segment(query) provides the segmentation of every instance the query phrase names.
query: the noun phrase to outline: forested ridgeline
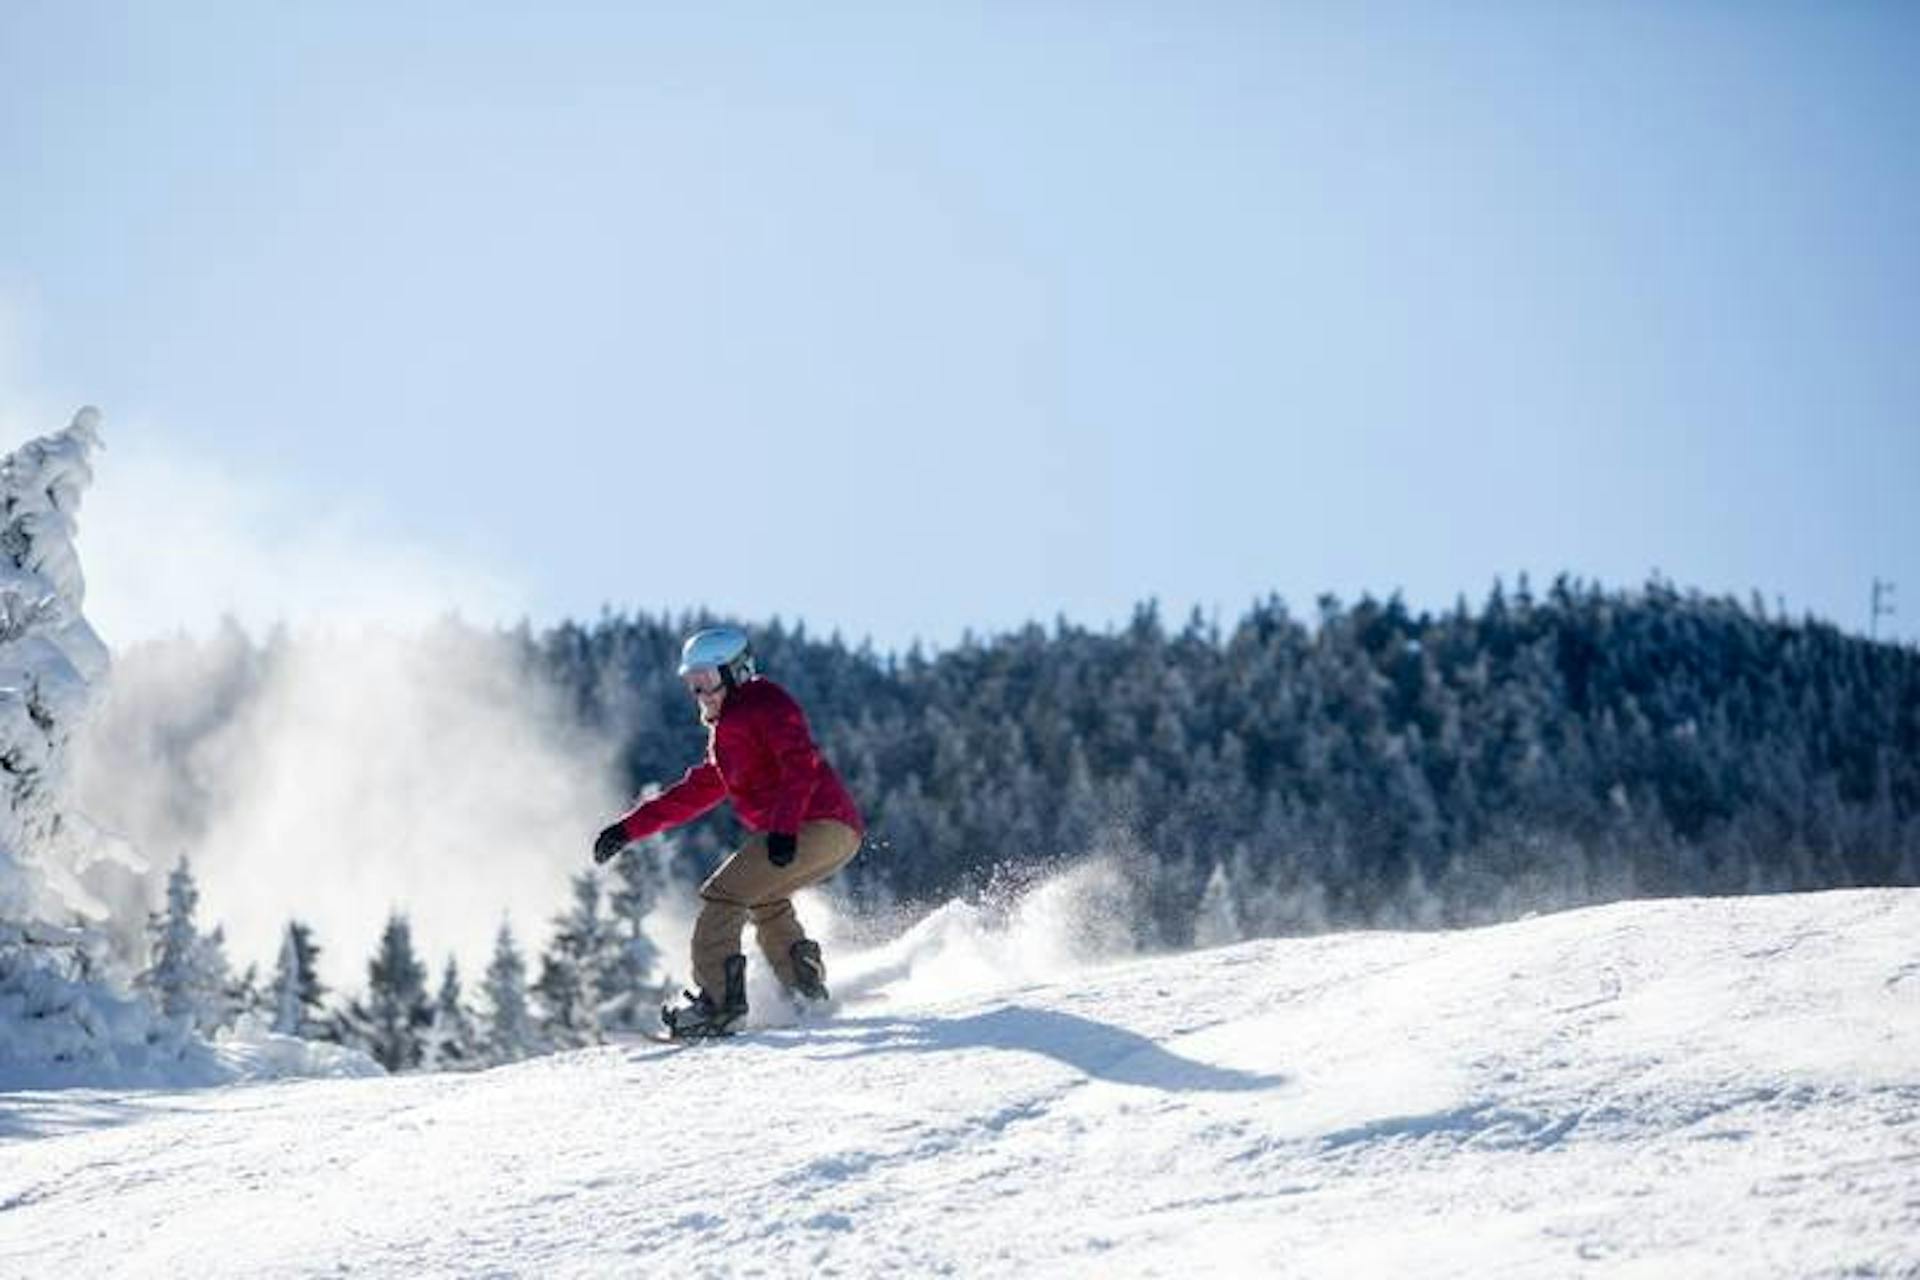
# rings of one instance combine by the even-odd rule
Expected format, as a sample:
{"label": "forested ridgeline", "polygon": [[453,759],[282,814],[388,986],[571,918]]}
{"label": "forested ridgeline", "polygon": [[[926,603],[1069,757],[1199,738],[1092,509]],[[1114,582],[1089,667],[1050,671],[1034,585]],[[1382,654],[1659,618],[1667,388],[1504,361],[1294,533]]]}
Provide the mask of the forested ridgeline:
{"label": "forested ridgeline", "polygon": [[[1148,604],[1118,631],[1037,625],[935,654],[886,655],[747,619],[765,672],[793,689],[871,820],[870,848],[847,874],[848,889],[867,903],[931,902],[1065,859],[1109,852],[1133,869],[1152,942],[1189,942],[1204,898],[1203,927],[1256,934],[1355,924],[1457,924],[1634,895],[1728,893],[1920,882],[1920,653],[1656,582],[1634,592],[1609,591],[1561,578],[1544,597],[1497,586],[1483,605],[1434,616],[1368,598],[1350,606],[1324,597],[1310,621],[1269,599],[1224,629],[1197,616],[1175,631]],[[705,617],[612,617],[518,638],[586,722],[617,735],[632,786],[672,780],[704,743],[673,669],[681,637]],[[732,833],[718,820],[689,833],[694,850],[715,855]]]}

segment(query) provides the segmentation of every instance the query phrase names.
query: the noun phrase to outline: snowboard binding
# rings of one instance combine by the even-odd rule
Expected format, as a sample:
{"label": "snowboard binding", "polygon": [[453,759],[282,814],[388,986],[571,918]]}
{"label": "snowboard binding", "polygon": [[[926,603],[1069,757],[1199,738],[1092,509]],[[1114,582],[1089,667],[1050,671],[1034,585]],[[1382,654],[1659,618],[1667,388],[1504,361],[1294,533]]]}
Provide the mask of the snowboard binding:
{"label": "snowboard binding", "polygon": [[745,957],[735,954],[724,961],[724,985],[722,998],[718,1003],[704,989],[697,993],[687,990],[684,1004],[662,1006],[661,1020],[669,1037],[676,1040],[708,1039],[731,1035],[748,1011],[745,989]]}

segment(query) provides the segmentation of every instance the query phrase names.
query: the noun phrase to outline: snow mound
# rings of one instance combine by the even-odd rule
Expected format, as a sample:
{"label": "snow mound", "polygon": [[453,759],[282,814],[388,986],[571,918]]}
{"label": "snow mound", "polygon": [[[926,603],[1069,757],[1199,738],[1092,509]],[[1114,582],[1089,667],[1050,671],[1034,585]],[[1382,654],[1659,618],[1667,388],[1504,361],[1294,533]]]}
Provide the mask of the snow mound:
{"label": "snow mound", "polygon": [[240,1083],[292,1078],[341,1079],[386,1076],[385,1070],[366,1053],[336,1044],[313,1041],[273,1032],[268,1021],[254,1014],[243,1015],[234,1026],[219,1033],[214,1040],[214,1055],[226,1079]]}
{"label": "snow mound", "polygon": [[212,1083],[224,1078],[201,1047],[156,1019],[149,1003],[93,976],[98,942],[85,930],[0,924],[0,1089],[62,1088],[80,1085],[160,1086]]}

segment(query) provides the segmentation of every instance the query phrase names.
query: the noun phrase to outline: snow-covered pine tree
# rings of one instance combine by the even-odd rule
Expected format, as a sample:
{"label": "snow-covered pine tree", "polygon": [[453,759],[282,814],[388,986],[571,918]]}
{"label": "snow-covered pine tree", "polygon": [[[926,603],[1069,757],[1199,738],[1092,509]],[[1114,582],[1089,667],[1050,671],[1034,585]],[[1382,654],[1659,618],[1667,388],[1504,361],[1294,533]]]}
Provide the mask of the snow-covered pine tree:
{"label": "snow-covered pine tree", "polygon": [[188,859],[183,855],[168,877],[165,908],[149,916],[150,965],[137,979],[138,986],[149,992],[162,1014],[181,1026],[206,1037],[230,1021],[232,980],[224,954],[223,933],[201,934],[195,919],[199,896]]}
{"label": "snow-covered pine tree", "polygon": [[285,932],[268,1001],[273,1017],[272,1031],[307,1039],[335,1039],[339,1033],[324,1011],[324,997],[327,991],[317,975],[317,958],[321,948],[312,939],[312,929],[301,921],[290,921]]}
{"label": "snow-covered pine tree", "polygon": [[578,1047],[595,1042],[597,1031],[586,981],[575,958],[563,947],[555,945],[541,955],[539,976],[530,988],[537,1001],[536,1024],[542,1040],[551,1048],[561,1049]]}
{"label": "snow-covered pine tree", "polygon": [[432,1012],[432,1018],[425,1037],[426,1049],[423,1065],[427,1070],[464,1070],[481,1065],[481,1047],[473,1019],[466,1005],[455,959],[449,955]]}
{"label": "snow-covered pine tree", "polygon": [[108,652],[83,616],[85,583],[73,545],[81,493],[91,481],[90,451],[100,445],[97,410],[85,408],[64,431],[30,442],[0,460],[0,1087],[56,1087],[86,1082],[171,1075],[193,1044],[183,1029],[159,1019],[145,1000],[127,992],[122,976],[109,972],[105,934],[76,920],[104,921],[107,912],[82,886],[73,870],[84,862],[112,859],[113,852],[69,806],[68,745],[109,665]]}
{"label": "snow-covered pine tree", "polygon": [[555,1048],[577,1047],[601,1041],[598,1006],[604,973],[616,938],[603,911],[599,878],[591,871],[573,877],[574,903],[568,912],[554,919],[556,933],[542,958],[540,975],[533,988],[540,1005],[540,1030]]}
{"label": "snow-covered pine tree", "polygon": [[375,957],[369,963],[369,986],[364,1003],[357,1001],[350,1006],[347,1019],[355,1039],[390,1073],[418,1068],[425,1053],[424,1033],[432,1021],[432,1005],[427,992],[427,971],[414,952],[410,926],[405,916],[397,912],[390,916]]}
{"label": "snow-covered pine tree", "polygon": [[482,1048],[487,1059],[495,1063],[516,1061],[540,1053],[541,1047],[528,1006],[525,964],[508,924],[503,922],[496,939],[496,943],[484,980],[482,990],[487,1003],[487,1019]]}
{"label": "snow-covered pine tree", "polygon": [[652,912],[670,881],[669,864],[678,851],[668,840],[656,839],[630,849],[614,862],[615,883],[608,893],[610,949],[601,973],[598,993],[601,1025],[607,1029],[637,1030],[657,1022],[655,1011],[672,977],[660,972],[661,952],[645,931],[645,918]]}

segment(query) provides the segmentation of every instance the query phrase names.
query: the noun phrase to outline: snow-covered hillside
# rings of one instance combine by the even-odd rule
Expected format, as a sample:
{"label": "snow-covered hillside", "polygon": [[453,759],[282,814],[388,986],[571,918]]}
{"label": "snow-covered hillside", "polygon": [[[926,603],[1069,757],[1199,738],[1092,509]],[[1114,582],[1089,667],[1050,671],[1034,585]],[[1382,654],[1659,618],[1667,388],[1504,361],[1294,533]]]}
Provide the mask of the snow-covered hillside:
{"label": "snow-covered hillside", "polygon": [[718,1046],[613,1045],[471,1075],[274,1083],[195,1092],[0,1095],[0,1272],[8,1276],[931,1275],[1920,1276],[1920,891],[1622,904],[1456,934],[1361,934],[1253,943],[997,985],[988,976],[1022,944],[950,907],[892,945],[841,965],[844,1007],[823,1024],[762,1028]]}

